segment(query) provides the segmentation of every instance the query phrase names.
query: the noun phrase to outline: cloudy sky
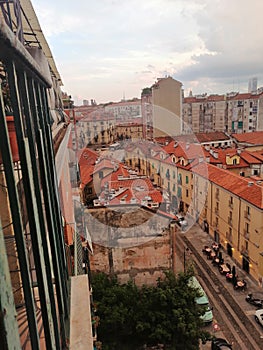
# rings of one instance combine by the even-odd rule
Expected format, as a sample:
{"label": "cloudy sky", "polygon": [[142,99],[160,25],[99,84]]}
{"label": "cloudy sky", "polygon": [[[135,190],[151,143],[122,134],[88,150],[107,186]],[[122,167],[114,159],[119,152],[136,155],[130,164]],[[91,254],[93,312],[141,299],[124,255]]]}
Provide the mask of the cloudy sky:
{"label": "cloudy sky", "polygon": [[263,0],[108,0],[32,0],[39,21],[53,54],[64,85],[63,90],[72,95],[77,105],[84,99],[95,99],[97,103],[122,100],[124,94],[126,99],[140,96],[142,88],[150,86],[160,77],[169,75],[182,82],[187,96],[191,89],[193,94],[208,93],[223,93],[233,91],[247,92],[249,78],[256,76],[258,80],[258,86],[263,86],[263,37],[262,22]]}

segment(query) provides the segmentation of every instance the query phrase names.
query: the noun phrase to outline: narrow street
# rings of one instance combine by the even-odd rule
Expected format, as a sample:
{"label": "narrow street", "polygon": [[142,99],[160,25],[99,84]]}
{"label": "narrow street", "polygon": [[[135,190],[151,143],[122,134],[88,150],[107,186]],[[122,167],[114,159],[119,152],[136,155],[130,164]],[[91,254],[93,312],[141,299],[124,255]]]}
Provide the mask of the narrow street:
{"label": "narrow street", "polygon": [[[263,299],[263,290],[243,271],[237,267],[239,276],[243,278],[247,281],[247,289],[244,291],[238,291],[234,290],[232,284],[226,281],[225,276],[222,276],[217,268],[212,265],[211,260],[207,260],[202,251],[204,245],[211,245],[212,240],[201,228],[196,224],[184,233],[178,231],[176,238],[176,250],[178,257],[176,262],[178,267],[178,271],[183,270],[191,260],[194,264],[198,278],[204,289],[208,297],[213,308],[214,320],[212,324],[206,327],[209,332],[217,337],[221,337],[227,339],[233,346],[233,350],[255,350],[263,348],[263,329],[254,321],[254,313],[256,308],[246,302],[245,298],[248,292],[251,292]],[[223,251],[223,255],[226,261],[233,265],[235,264],[227,254]],[[209,341],[206,345],[200,345],[200,349],[206,350],[211,349],[211,344]]]}

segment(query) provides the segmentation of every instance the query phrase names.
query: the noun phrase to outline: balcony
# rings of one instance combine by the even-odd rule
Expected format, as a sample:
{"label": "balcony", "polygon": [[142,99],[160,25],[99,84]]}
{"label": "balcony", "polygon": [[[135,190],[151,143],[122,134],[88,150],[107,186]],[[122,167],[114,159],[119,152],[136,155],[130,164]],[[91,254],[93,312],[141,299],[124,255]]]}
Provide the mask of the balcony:
{"label": "balcony", "polygon": [[213,222],[213,225],[215,229],[218,229],[219,225],[218,222],[214,221],[216,222]]}
{"label": "balcony", "polygon": [[245,220],[246,219],[250,221],[250,217],[251,217],[250,213],[245,210],[244,213]]}
{"label": "balcony", "polygon": [[250,239],[250,233],[245,229],[244,228],[243,235],[244,233],[244,238],[248,240]]}
{"label": "balcony", "polygon": [[[1,318],[1,326],[5,331],[0,333],[0,342],[9,349],[64,349],[68,347],[69,332],[68,325],[71,324],[70,337],[73,343],[75,334],[80,337],[85,334],[84,345],[76,348],[81,349],[93,348],[90,318],[88,275],[78,276],[83,273],[82,241],[73,227],[79,227],[76,222],[73,202],[67,201],[75,190],[71,181],[68,145],[72,128],[71,122],[64,123],[62,119],[67,117],[61,109],[57,111],[49,105],[48,89],[52,96],[59,95],[60,77],[41,30],[30,5],[20,11],[20,2],[9,2],[8,7],[16,6],[16,11],[10,10],[9,15],[13,17],[9,24],[7,16],[0,15],[0,71],[1,75],[0,94],[8,93],[9,98],[0,99],[0,149],[2,158],[0,164],[2,181],[5,185],[0,192],[0,222],[0,239],[1,255],[0,259],[1,277],[6,283],[1,285],[0,302],[8,317]],[[12,111],[15,129],[14,136],[17,144],[18,158],[14,156],[10,143],[6,119],[7,111]],[[80,333],[76,332],[76,314],[81,313],[74,307],[80,307],[85,313]],[[72,257],[74,257],[74,277],[69,291],[70,281],[73,272]],[[3,0],[0,11],[4,12],[8,4]],[[72,298],[70,307],[69,296],[78,300],[78,306]],[[30,47],[33,39],[39,46]],[[74,256],[71,252],[73,247],[77,248]],[[84,294],[79,300],[79,292]],[[74,232],[75,242],[71,241]],[[26,26],[21,30],[22,23]],[[33,21],[28,21],[26,15]],[[4,86],[9,86],[5,92]],[[68,224],[68,217],[72,218]]]}
{"label": "balcony", "polygon": [[233,209],[233,202],[229,200],[229,203],[228,204],[230,209]]}

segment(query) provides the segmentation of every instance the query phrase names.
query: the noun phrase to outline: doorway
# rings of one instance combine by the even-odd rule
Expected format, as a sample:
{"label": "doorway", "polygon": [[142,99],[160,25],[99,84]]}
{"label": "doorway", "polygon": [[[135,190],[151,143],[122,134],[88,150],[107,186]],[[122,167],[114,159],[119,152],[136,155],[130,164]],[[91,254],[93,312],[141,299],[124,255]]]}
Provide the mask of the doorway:
{"label": "doorway", "polygon": [[249,257],[247,257],[243,255],[242,262],[242,269],[248,273],[249,273]]}
{"label": "doorway", "polygon": [[233,254],[232,247],[228,242],[227,245],[227,253],[231,258]]}

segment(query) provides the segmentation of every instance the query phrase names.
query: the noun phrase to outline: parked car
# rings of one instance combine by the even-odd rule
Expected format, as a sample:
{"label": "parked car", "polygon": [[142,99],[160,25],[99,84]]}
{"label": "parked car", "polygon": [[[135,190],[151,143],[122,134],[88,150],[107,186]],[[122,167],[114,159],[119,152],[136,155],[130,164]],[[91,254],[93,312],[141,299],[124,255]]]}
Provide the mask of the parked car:
{"label": "parked car", "polygon": [[226,339],[222,338],[214,338],[213,340],[212,338],[211,349],[212,350],[221,350],[226,349],[224,350],[231,349],[232,349],[232,345],[228,343]]}
{"label": "parked car", "polygon": [[204,290],[199,282],[195,276],[192,276],[189,280],[188,285],[198,290],[200,296],[195,299],[196,304],[201,306],[202,307],[204,311],[202,315],[200,317],[204,323],[204,324],[208,324],[212,322],[213,320],[213,314],[212,309],[214,309],[210,306],[208,298]]}
{"label": "parked car", "polygon": [[263,309],[260,309],[256,310],[254,315],[255,317],[256,322],[262,326],[263,328]]}

